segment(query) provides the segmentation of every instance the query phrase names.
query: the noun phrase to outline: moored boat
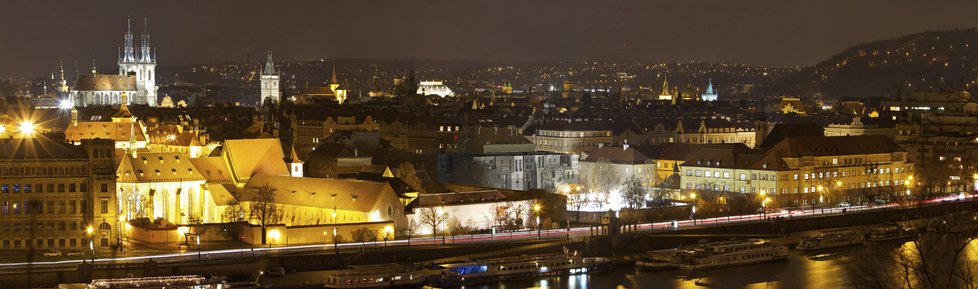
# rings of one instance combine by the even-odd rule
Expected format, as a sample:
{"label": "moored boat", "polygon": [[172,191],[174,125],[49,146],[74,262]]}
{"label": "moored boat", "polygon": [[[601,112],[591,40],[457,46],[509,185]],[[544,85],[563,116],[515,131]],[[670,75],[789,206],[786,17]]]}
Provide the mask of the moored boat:
{"label": "moored boat", "polygon": [[685,270],[698,270],[751,264],[782,260],[788,257],[788,248],[783,245],[778,245],[762,239],[750,239],[746,240],[736,240],[710,243],[699,246],[681,253],[678,256],[678,268]]}
{"label": "moored boat", "polygon": [[608,271],[611,267],[611,260],[603,257],[581,257],[563,254],[527,256],[486,259],[472,262],[445,264],[438,265],[444,269],[441,274],[434,276],[429,276],[429,284],[436,287],[456,287],[497,282],[503,280],[549,276],[574,275]]}
{"label": "moored boat", "polygon": [[637,258],[635,262],[636,269],[640,271],[659,271],[676,269],[678,264],[678,256],[683,252],[677,249],[670,249],[668,250],[663,250],[651,251]]}
{"label": "moored boat", "polygon": [[801,242],[796,247],[796,249],[803,250],[817,250],[843,247],[862,244],[863,236],[857,232],[847,229],[836,229],[819,232],[813,236],[803,238]]}
{"label": "moored boat", "polygon": [[375,288],[417,288],[423,286],[426,280],[426,275],[433,273],[424,270],[397,264],[377,264],[375,265],[361,265],[351,266],[347,269],[326,272],[327,276],[325,280],[324,288],[348,289]]}
{"label": "moored boat", "polygon": [[892,224],[890,225],[884,225],[870,229],[866,237],[866,241],[873,242],[878,242],[916,237],[917,233],[915,229],[902,226],[898,224]]}

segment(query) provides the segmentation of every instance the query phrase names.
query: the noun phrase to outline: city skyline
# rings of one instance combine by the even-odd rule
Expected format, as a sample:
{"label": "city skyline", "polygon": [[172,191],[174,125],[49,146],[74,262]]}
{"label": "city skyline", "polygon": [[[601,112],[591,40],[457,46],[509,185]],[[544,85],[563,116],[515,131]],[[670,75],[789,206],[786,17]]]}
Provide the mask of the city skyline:
{"label": "city skyline", "polygon": [[339,58],[479,60],[512,62],[604,60],[729,62],[768,65],[811,65],[856,44],[924,31],[975,27],[978,22],[961,12],[977,9],[978,4],[955,0],[939,7],[912,1],[869,1],[852,4],[841,1],[800,1],[789,3],[754,1],[733,3],[697,1],[658,1],[621,3],[611,6],[582,2],[491,3],[411,2],[398,3],[354,2],[294,2],[284,7],[255,1],[194,3],[181,1],[161,3],[118,3],[107,1],[88,3],[4,2],[0,21],[0,76],[35,77],[48,75],[59,61],[89,63],[93,56],[101,68],[113,63],[127,16],[140,26],[143,18],[149,18],[149,29],[159,50],[159,57],[172,66],[222,62],[259,61],[266,50],[274,50],[277,59],[292,61]]}

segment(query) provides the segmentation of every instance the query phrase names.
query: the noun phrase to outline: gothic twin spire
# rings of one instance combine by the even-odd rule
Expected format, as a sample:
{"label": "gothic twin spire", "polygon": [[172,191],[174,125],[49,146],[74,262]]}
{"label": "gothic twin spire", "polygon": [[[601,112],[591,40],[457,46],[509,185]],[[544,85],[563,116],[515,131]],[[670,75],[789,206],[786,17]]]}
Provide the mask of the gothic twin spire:
{"label": "gothic twin spire", "polygon": [[155,55],[152,55],[152,50],[150,42],[150,36],[148,32],[148,19],[144,18],[144,28],[140,36],[138,47],[134,42],[131,26],[131,18],[127,18],[127,30],[124,36],[124,41],[123,46],[120,50],[119,61],[121,63],[151,63],[155,62]]}

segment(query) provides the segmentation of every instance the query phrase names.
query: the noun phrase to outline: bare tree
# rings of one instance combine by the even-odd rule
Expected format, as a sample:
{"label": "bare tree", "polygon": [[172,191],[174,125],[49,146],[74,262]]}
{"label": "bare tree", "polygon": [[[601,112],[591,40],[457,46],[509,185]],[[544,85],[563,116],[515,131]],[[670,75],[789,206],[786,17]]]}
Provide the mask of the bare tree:
{"label": "bare tree", "polygon": [[409,239],[415,236],[416,232],[417,234],[418,224],[412,219],[408,219],[404,224],[398,227],[396,234],[398,236],[402,236]]}
{"label": "bare tree", "polygon": [[232,198],[229,202],[225,209],[221,214],[222,222],[227,223],[244,221],[244,209],[238,200],[238,197],[236,193],[232,193]]}
{"label": "bare tree", "polygon": [[426,207],[419,210],[421,224],[431,228],[432,234],[433,237],[437,237],[440,228],[445,226],[446,222],[448,218],[447,213],[440,209],[435,208],[431,207]]}
{"label": "bare tree", "polygon": [[275,202],[275,189],[267,185],[266,185],[253,188],[253,197],[251,201],[249,211],[251,219],[257,221],[261,227],[261,244],[266,244],[267,240],[267,234],[266,229],[268,224],[273,224],[281,219],[281,211]]}
{"label": "bare tree", "polygon": [[365,242],[370,241],[374,241],[377,237],[375,232],[369,228],[363,227],[353,232],[353,238],[355,242],[361,242],[361,247],[365,247]]}
{"label": "bare tree", "polygon": [[620,185],[621,179],[617,171],[613,166],[608,159],[603,158],[594,163],[587,174],[588,185],[589,189],[602,195],[604,199],[607,199],[611,191],[617,189]]}
{"label": "bare tree", "polygon": [[631,175],[625,180],[624,187],[622,191],[622,195],[626,204],[629,209],[637,209],[644,206],[646,198],[646,191],[642,181],[635,175]]}
{"label": "bare tree", "polygon": [[884,246],[869,247],[852,262],[853,266],[848,272],[850,282],[857,288],[886,289],[908,288],[921,289],[956,288],[978,289],[978,281],[975,263],[968,258],[977,252],[972,244],[973,239],[959,234],[927,234],[921,235],[919,239],[901,247],[901,250],[893,251]]}
{"label": "bare tree", "polygon": [[527,215],[527,212],[529,209],[524,202],[508,202],[509,210],[509,219],[512,226],[516,229],[525,227],[525,219],[523,219],[523,216]]}

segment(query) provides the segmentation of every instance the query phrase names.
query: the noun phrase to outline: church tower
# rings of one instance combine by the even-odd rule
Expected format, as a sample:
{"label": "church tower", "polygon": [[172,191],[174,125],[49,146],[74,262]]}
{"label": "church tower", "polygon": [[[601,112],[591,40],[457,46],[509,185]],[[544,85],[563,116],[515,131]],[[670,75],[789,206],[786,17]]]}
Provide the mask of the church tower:
{"label": "church tower", "polygon": [[674,96],[670,93],[669,89],[667,76],[665,76],[662,88],[662,92],[657,99],[662,100],[669,100],[674,102],[671,104],[675,104],[674,100]]}
{"label": "church tower", "polygon": [[147,104],[150,106],[157,106],[157,93],[158,89],[155,80],[156,55],[152,48],[148,31],[148,20],[144,18],[144,29],[141,35],[138,47],[135,45],[131,28],[131,20],[127,19],[127,30],[124,36],[123,47],[120,52],[118,63],[119,67],[119,75],[126,75],[128,74],[136,76],[136,94],[134,98],[131,102],[135,104]]}
{"label": "church tower", "polygon": [[708,85],[706,90],[701,96],[702,101],[715,101],[719,98],[712,84],[712,79],[708,80]]}
{"label": "church tower", "polygon": [[337,78],[336,71],[336,65],[335,60],[334,58],[332,65],[332,72],[330,80],[329,85],[330,90],[334,93],[336,93],[337,88],[341,85],[340,84]]}
{"label": "church tower", "polygon": [[261,86],[261,97],[258,103],[264,103],[265,99],[270,99],[275,103],[279,103],[281,96],[279,88],[280,76],[276,73],[271,50],[267,54],[267,60],[262,69],[260,78]]}

